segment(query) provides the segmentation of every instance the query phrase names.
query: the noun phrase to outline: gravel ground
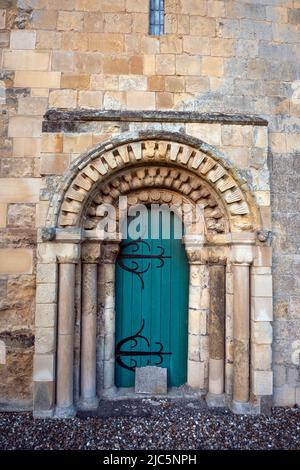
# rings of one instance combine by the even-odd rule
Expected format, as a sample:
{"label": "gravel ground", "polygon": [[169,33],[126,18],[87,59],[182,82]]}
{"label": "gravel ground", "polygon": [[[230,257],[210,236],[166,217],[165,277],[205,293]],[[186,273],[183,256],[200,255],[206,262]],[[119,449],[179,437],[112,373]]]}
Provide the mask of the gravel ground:
{"label": "gravel ground", "polygon": [[300,409],[277,408],[272,410],[271,416],[247,416],[235,415],[226,410],[208,410],[191,402],[173,402],[165,399],[156,401],[150,400],[143,400],[149,412],[140,417],[138,411],[127,410],[127,416],[121,408],[116,408],[122,416],[77,418],[65,420],[52,419],[48,420],[34,419],[31,413],[0,413],[0,449],[82,449],[125,450],[142,449],[151,450],[155,449],[166,450],[176,449],[180,450],[211,449],[300,449]]}

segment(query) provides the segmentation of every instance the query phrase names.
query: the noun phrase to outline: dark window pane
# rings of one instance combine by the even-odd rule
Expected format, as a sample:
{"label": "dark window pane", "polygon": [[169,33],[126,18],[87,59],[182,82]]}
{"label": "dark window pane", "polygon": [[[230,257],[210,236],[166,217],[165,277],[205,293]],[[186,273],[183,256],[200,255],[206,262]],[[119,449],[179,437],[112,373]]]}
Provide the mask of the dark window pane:
{"label": "dark window pane", "polygon": [[150,0],[150,18],[149,33],[152,35],[160,35],[164,33],[164,0]]}

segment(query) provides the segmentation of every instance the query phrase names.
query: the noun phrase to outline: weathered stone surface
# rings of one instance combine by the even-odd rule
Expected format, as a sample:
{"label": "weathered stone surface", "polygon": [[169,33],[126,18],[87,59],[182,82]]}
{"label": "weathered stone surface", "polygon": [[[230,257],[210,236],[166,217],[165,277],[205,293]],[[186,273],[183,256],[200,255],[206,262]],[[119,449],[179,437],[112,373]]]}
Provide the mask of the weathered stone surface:
{"label": "weathered stone surface", "polygon": [[145,367],[139,367],[135,369],[135,392],[141,394],[162,395],[167,393],[167,369],[154,366],[147,366]]}
{"label": "weathered stone surface", "polygon": [[[165,2],[165,37],[148,36],[148,5],[142,0],[119,0],[98,2],[79,0],[71,8],[67,1],[17,2],[5,0],[1,2],[0,19],[3,70],[0,75],[0,103],[3,109],[0,119],[1,172],[0,191],[1,250],[31,249],[35,246],[34,207],[41,196],[43,210],[36,224],[44,225],[49,201],[57,190],[57,184],[75,158],[97,144],[129,130],[136,132],[149,127],[189,134],[191,146],[194,137],[202,139],[224,153],[226,160],[242,171],[242,176],[254,192],[255,200],[261,207],[256,222],[261,218],[263,231],[273,230],[274,268],[274,294],[267,278],[271,273],[271,251],[258,236],[252,272],[253,302],[251,335],[259,341],[252,347],[258,351],[252,363],[264,367],[269,363],[258,350],[270,350],[271,295],[274,299],[274,366],[276,387],[275,404],[297,401],[291,397],[300,390],[294,375],[294,343],[299,337],[299,222],[299,120],[300,86],[297,59],[299,52],[299,1],[282,5],[277,2],[233,2],[192,0]],[[4,279],[1,325],[32,325],[33,315],[31,280],[13,281],[6,293],[6,280],[16,276],[5,273]],[[39,168],[37,164],[41,148],[41,126],[44,110],[50,106],[63,106],[67,109],[61,113],[50,109],[42,126],[56,137],[43,138],[42,171],[45,175],[41,191]],[[188,367],[197,370],[195,381],[204,386],[205,365],[196,363]],[[240,215],[235,215],[234,231],[253,230]],[[199,323],[194,314],[191,329],[206,332],[206,322]],[[201,299],[201,319],[209,304],[209,289],[205,288],[205,299]],[[76,212],[69,211],[64,222],[73,223]],[[15,372],[6,369],[5,381],[10,382]],[[219,234],[220,225],[213,218],[211,227]],[[98,109],[76,110],[77,91],[79,106]],[[74,211],[78,207],[73,199],[69,207]],[[45,314],[45,322],[53,323],[53,318]],[[4,395],[15,392],[10,384]],[[25,379],[28,397],[31,382]],[[238,197],[229,190],[225,197]],[[227,300],[228,312],[230,318],[231,300]],[[228,276],[227,290],[233,293]],[[49,260],[56,258],[50,248]],[[269,172],[271,176],[271,195],[269,191]],[[67,135],[63,148],[62,133]],[[234,210],[240,210],[230,201]],[[270,201],[273,211],[271,219]]]}
{"label": "weathered stone surface", "polygon": [[33,268],[33,253],[31,249],[23,249],[0,249],[0,274],[12,274],[31,273]]}

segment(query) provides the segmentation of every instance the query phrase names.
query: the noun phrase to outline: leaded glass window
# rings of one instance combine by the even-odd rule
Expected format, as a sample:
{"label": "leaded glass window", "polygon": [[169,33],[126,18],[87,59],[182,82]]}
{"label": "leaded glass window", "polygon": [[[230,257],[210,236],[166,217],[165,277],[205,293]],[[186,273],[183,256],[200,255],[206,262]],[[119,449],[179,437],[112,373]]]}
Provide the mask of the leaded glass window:
{"label": "leaded glass window", "polygon": [[164,0],[150,0],[150,22],[149,33],[152,35],[160,35],[164,34]]}

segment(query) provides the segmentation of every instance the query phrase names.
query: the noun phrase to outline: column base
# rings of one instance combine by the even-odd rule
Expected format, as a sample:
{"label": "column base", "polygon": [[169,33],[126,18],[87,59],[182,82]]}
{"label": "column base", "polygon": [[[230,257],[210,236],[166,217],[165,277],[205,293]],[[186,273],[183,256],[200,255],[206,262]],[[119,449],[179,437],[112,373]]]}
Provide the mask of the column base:
{"label": "column base", "polygon": [[56,407],[55,413],[54,416],[56,418],[68,418],[75,417],[76,415],[76,411],[73,405],[72,405],[68,407]]}
{"label": "column base", "polygon": [[249,402],[241,402],[235,401],[233,400],[230,404],[230,408],[232,412],[236,414],[240,414],[255,415],[260,414],[260,408],[259,404],[254,405],[253,403]]}
{"label": "column base", "polygon": [[33,410],[33,417],[36,419],[52,418],[54,415],[54,409],[49,409],[51,410]]}
{"label": "column base", "polygon": [[97,397],[93,397],[89,398],[81,398],[79,402],[78,403],[78,408],[81,410],[94,410],[98,408],[99,400]]}
{"label": "column base", "polygon": [[101,395],[102,398],[114,398],[117,394],[118,389],[116,388],[118,387],[114,386],[106,389],[103,389]]}
{"label": "column base", "polygon": [[224,394],[219,394],[207,393],[206,397],[205,395],[205,400],[209,408],[217,407],[221,407],[223,408],[228,407],[229,401],[227,396],[224,392]]}

